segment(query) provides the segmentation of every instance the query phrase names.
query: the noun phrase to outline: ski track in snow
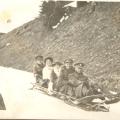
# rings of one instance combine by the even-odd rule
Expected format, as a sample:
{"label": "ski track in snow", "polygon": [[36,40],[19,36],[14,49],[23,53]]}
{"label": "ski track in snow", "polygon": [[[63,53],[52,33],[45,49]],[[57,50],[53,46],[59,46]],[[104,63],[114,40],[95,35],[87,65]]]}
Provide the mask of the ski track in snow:
{"label": "ski track in snow", "polygon": [[118,103],[110,105],[110,112],[88,112],[75,107],[73,107],[64,103],[64,102],[56,98],[48,96],[44,94],[40,93],[40,91],[34,90],[29,90],[32,86],[30,83],[35,81],[32,73],[27,72],[10,68],[0,67],[0,93],[2,94],[6,107],[7,110],[5,111],[0,110],[0,118],[12,118],[17,119],[28,118],[32,119],[35,118],[43,119],[41,118],[48,119],[75,119],[94,120],[108,120],[106,119],[113,120],[119,120],[120,118],[120,103]]}

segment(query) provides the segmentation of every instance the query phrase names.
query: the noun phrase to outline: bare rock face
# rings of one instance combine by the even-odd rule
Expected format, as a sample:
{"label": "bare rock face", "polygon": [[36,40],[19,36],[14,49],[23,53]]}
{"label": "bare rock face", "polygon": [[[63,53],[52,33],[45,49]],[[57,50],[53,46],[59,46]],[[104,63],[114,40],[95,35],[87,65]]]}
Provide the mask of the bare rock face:
{"label": "bare rock face", "polygon": [[3,35],[5,35],[5,33],[0,33],[0,37]]}
{"label": "bare rock face", "polygon": [[45,57],[50,56],[54,57],[55,61],[63,61],[67,58],[73,58],[75,62],[83,62],[86,64],[85,71],[88,76],[92,79],[103,79],[101,78],[109,79],[107,78],[114,79],[119,79],[120,73],[120,20],[120,3],[98,3],[93,6],[89,4],[79,8],[73,12],[70,18],[63,22],[59,27],[52,31],[47,30],[43,23],[44,20],[43,17],[38,18],[14,30],[6,35],[0,39],[0,45],[6,45],[6,47],[0,49],[0,55],[1,53],[0,62],[0,66],[7,66],[30,71],[32,70],[32,64],[35,54],[41,54]]}
{"label": "bare rock face", "polygon": [[3,98],[1,94],[0,95],[0,110],[6,110],[5,104]]}

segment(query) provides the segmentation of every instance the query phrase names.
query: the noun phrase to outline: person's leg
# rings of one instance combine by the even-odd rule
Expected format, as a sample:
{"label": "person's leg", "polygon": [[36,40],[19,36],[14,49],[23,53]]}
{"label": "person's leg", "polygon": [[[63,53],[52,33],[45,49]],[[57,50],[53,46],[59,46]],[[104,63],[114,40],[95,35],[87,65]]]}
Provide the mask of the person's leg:
{"label": "person's leg", "polygon": [[63,85],[62,81],[58,81],[58,79],[56,82],[56,86],[55,87],[56,91],[60,92],[62,87],[63,87]]}
{"label": "person's leg", "polygon": [[79,86],[75,88],[75,97],[77,98],[81,98],[82,96],[82,84],[79,85]]}
{"label": "person's leg", "polygon": [[72,94],[72,86],[69,85],[65,85],[64,88],[64,94],[67,95],[72,96],[73,92]]}
{"label": "person's leg", "polygon": [[45,80],[42,80],[41,86],[47,88],[48,88],[48,86],[49,80],[47,79],[43,79]]}
{"label": "person's leg", "polygon": [[36,83],[39,83],[40,79],[39,75],[36,75],[35,79],[36,77]]}
{"label": "person's leg", "polygon": [[67,86],[67,81],[62,81],[61,86],[61,91],[60,89],[61,93],[62,93],[66,95],[67,95],[68,90],[69,86],[68,84]]}
{"label": "person's leg", "polygon": [[55,79],[53,82],[53,90],[58,91],[58,79]]}
{"label": "person's leg", "polygon": [[52,94],[53,90],[53,82],[50,81],[48,84],[48,90],[49,94]]}
{"label": "person's leg", "polygon": [[67,95],[72,96],[72,86],[68,85]]}
{"label": "person's leg", "polygon": [[88,95],[89,90],[88,89],[85,85],[83,85],[82,90],[82,95],[83,97]]}

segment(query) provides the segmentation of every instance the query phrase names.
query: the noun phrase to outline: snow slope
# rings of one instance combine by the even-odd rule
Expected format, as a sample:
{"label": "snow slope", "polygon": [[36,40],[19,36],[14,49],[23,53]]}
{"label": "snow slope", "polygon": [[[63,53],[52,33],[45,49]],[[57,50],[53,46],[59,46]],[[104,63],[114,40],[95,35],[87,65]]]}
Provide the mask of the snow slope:
{"label": "snow slope", "polygon": [[39,92],[40,91],[35,90],[33,91],[28,89],[31,87],[31,82],[34,82],[34,78],[32,73],[31,73],[10,68],[8,68],[0,67],[0,92],[2,95],[3,96],[7,111],[0,111],[0,118],[44,118],[59,119],[57,118],[63,119],[61,118],[68,119],[76,119],[95,120],[107,120],[105,119],[114,120],[119,120],[120,118],[119,113],[120,115],[120,103],[110,105],[110,112],[105,113],[103,112],[87,112],[83,110],[70,106],[66,104],[62,101],[52,97],[46,95]]}

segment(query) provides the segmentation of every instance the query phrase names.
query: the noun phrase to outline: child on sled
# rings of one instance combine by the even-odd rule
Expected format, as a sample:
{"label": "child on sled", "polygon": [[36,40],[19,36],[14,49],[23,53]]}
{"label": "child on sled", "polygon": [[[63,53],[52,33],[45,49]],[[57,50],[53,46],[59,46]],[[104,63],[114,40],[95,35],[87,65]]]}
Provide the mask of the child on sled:
{"label": "child on sled", "polygon": [[[56,85],[57,91],[61,93],[66,95],[67,89],[67,84],[69,80],[68,78],[69,74],[72,74],[74,72],[73,61],[72,59],[67,59],[64,61],[64,65],[61,67],[59,77],[58,75],[58,80]],[[61,96],[62,99],[65,99],[63,98],[65,97]]]}
{"label": "child on sled", "polygon": [[35,61],[33,67],[33,73],[37,84],[38,83],[42,80],[42,71],[44,67],[43,58],[44,57],[39,55],[35,57]]}
{"label": "child on sled", "polygon": [[89,92],[90,87],[89,84],[88,78],[83,74],[83,70],[84,64],[82,63],[76,63],[75,65],[74,63],[75,72],[69,75],[68,80],[69,78],[68,85],[68,89],[67,94],[71,96],[73,96],[77,98],[87,96]]}
{"label": "child on sled", "polygon": [[52,94],[53,88],[53,58],[49,57],[48,56],[45,60],[45,67],[44,67],[42,72],[43,76],[43,78],[41,79],[43,79],[42,83],[42,87],[44,87],[48,88],[49,95],[50,94]]}

